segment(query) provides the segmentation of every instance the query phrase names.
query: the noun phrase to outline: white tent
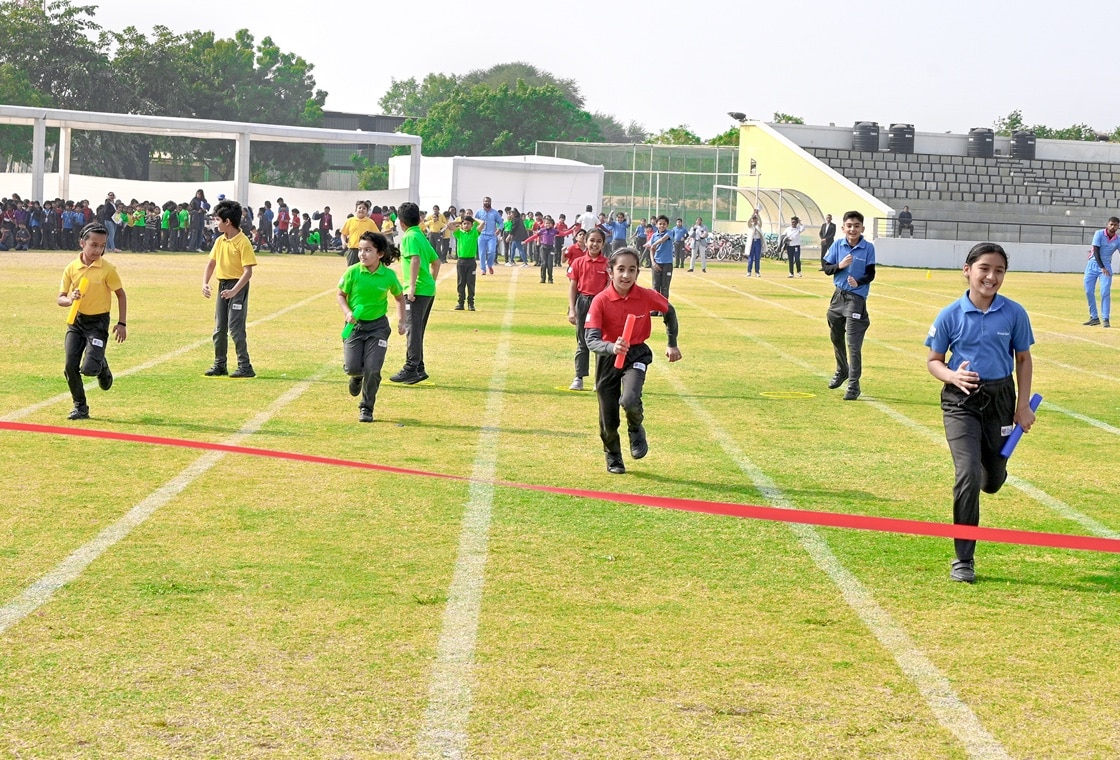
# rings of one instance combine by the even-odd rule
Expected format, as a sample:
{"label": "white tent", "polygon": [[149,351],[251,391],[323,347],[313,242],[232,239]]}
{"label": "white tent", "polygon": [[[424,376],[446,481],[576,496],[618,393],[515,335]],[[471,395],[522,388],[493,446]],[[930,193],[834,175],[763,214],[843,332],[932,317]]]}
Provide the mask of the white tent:
{"label": "white tent", "polygon": [[[554,215],[565,212],[570,224],[589,204],[598,212],[601,202],[604,178],[604,168],[566,159],[532,155],[501,157],[422,157],[420,163],[419,195],[421,208],[426,210],[434,204],[446,209],[448,205],[477,209],[481,207],[483,197],[491,197],[494,208],[515,207],[523,211],[541,211]],[[389,186],[391,190],[405,188],[413,184],[409,155],[390,158],[389,167]]]}

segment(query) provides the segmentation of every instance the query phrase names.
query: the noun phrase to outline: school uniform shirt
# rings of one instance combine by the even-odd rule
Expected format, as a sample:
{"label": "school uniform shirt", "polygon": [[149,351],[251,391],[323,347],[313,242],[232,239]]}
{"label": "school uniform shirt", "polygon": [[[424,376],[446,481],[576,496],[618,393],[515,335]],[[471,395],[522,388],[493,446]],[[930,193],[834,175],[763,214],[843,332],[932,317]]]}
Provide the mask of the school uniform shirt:
{"label": "school uniform shirt", "polygon": [[674,244],[683,242],[688,237],[688,229],[682,226],[675,226],[669,229],[669,233]]}
{"label": "school uniform shirt", "polygon": [[374,321],[386,316],[388,307],[388,294],[399,297],[403,292],[403,288],[395,271],[382,263],[372,272],[360,262],[347,268],[340,279],[338,286],[339,291],[346,294],[349,308],[357,321]]}
{"label": "school uniform shirt", "polygon": [[629,226],[627,222],[615,220],[607,223],[605,226],[609,233],[609,239],[611,242],[620,241],[625,242]]}
{"label": "school uniform shirt", "polygon": [[969,362],[969,369],[979,374],[982,381],[991,381],[1005,378],[1013,374],[1016,352],[1027,351],[1034,342],[1033,332],[1025,309],[1016,302],[997,294],[987,311],[981,311],[971,301],[967,290],[962,297],[939,313],[929,331],[925,345],[935,352],[945,355],[952,349],[952,353],[946,362],[949,369],[955,371],[965,360]]}
{"label": "school uniform shirt", "polygon": [[586,248],[582,248],[577,244],[572,244],[563,255],[570,267],[578,258],[586,257],[588,252]]}
{"label": "school uniform shirt", "polygon": [[368,217],[360,220],[357,216],[348,218],[342,228],[342,236],[347,242],[347,247],[351,249],[357,249],[362,234],[366,232],[379,232],[381,231],[374,221]]}
{"label": "school uniform shirt", "polygon": [[804,225],[790,225],[785,231],[785,236],[787,240],[787,245],[793,247],[801,247],[801,235],[804,229]]}
{"label": "school uniform shirt", "polygon": [[426,222],[426,228],[428,233],[433,234],[441,234],[446,226],[446,222],[441,214],[438,215],[433,213],[428,215]]}
{"label": "school uniform shirt", "polygon": [[673,240],[668,228],[665,233],[655,231],[652,236],[651,243],[657,243],[654,253],[654,262],[660,264],[670,264],[674,262],[673,245]]}
{"label": "school uniform shirt", "polygon": [[[391,237],[395,232],[395,223],[389,218],[387,217],[383,219],[381,230],[381,233]],[[422,233],[417,227],[417,232],[422,234]]]}
{"label": "school uniform shirt", "polygon": [[59,292],[70,293],[79,286],[82,277],[88,279],[88,287],[86,292],[78,302],[79,306],[78,313],[89,316],[105,314],[110,311],[112,293],[124,287],[115,266],[102,257],[87,266],[79,256],[68,264],[63,273],[60,284]]}
{"label": "school uniform shirt", "polygon": [[496,209],[492,208],[488,211],[484,209],[476,212],[474,217],[481,225],[481,235],[486,236],[495,236],[503,226],[502,214]]}
{"label": "school uniform shirt", "polygon": [[219,280],[239,280],[243,274],[245,266],[255,266],[257,262],[251,243],[243,233],[239,231],[232,239],[223,234],[219,235],[208,258],[216,262],[215,274]]}
{"label": "school uniform shirt", "polygon": [[[854,293],[865,298],[868,296],[870,281],[862,282],[863,278],[867,275],[867,268],[875,264],[875,247],[862,236],[856,246],[851,246],[846,237],[834,242],[825,255],[824,262],[828,264],[836,265],[850,253],[852,254],[852,261],[846,269],[839,270],[833,275],[835,287],[840,290]],[[850,274],[858,283],[856,287],[852,287],[847,281]]]}
{"label": "school uniform shirt", "polygon": [[434,249],[419,227],[411,227],[402,234],[400,241],[400,248],[402,256],[402,269],[406,281],[410,280],[411,262],[413,257],[420,256],[420,261],[419,271],[413,295],[424,296],[436,296],[436,285],[430,271],[430,263],[438,258]]}
{"label": "school uniform shirt", "polygon": [[[669,303],[660,293],[634,284],[625,297],[621,296],[615,289],[612,283],[608,286],[593,299],[584,327],[588,329],[600,329],[603,341],[613,343],[622,334],[627,315],[635,315],[635,323],[630,342],[631,346],[643,344],[652,334],[650,311],[665,312],[669,310]],[[674,340],[670,345],[676,345]]]}
{"label": "school uniform shirt", "polygon": [[456,251],[458,259],[470,259],[477,258],[478,250],[478,241],[481,234],[481,228],[476,225],[469,230],[457,230],[452,233],[456,241]]}
{"label": "school uniform shirt", "polygon": [[593,259],[587,255],[581,255],[572,262],[568,277],[575,282],[579,293],[586,296],[596,296],[606,288],[609,282],[609,262],[607,258],[601,255]]}

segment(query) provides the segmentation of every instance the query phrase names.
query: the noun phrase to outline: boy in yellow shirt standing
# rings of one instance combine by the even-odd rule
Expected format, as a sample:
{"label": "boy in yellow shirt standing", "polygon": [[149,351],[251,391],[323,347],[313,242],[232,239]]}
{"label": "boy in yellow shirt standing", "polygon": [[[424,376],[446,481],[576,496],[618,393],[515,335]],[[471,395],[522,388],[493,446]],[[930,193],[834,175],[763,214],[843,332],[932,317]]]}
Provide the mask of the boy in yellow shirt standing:
{"label": "boy in yellow shirt standing", "polygon": [[347,249],[346,258],[348,267],[353,266],[359,262],[359,242],[364,232],[380,232],[377,223],[369,217],[370,205],[368,201],[362,200],[355,205],[355,215],[347,219],[342,228],[341,233]]}
{"label": "boy in yellow shirt standing", "polygon": [[111,293],[117,296],[119,320],[111,331],[119,344],[126,339],[127,299],[115,265],[103,259],[108,237],[108,229],[101,222],[93,222],[82,228],[79,241],[81,248],[80,255],[65,268],[56,304],[71,309],[64,342],[66,359],[64,372],[74,403],[69,420],[89,419],[89,411],[82,376],[97,376],[100,388],[107,391],[113,385],[113,376],[104,355],[109,334]]}
{"label": "boy in yellow shirt standing", "polygon": [[[206,299],[211,297],[210,281],[216,272],[218,280],[218,299],[216,304],[213,340],[215,352],[214,365],[203,374],[210,377],[228,375],[234,378],[250,378],[255,376],[247,348],[246,331],[249,284],[256,261],[251,243],[240,229],[242,209],[236,201],[227,199],[221,201],[214,207],[212,216],[217,220],[219,235],[215,242],[205,269],[201,293]],[[239,367],[232,373],[227,373],[227,359],[228,349],[227,335],[233,338]]]}

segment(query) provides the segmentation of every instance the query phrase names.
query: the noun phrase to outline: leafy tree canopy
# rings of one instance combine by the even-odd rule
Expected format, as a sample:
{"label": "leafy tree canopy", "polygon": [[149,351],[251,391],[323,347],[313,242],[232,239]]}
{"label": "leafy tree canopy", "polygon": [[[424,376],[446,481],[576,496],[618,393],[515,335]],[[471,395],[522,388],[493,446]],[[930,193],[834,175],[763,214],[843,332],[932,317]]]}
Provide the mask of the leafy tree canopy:
{"label": "leafy tree canopy", "polygon": [[685,125],[670,128],[648,138],[645,142],[649,144],[680,145],[701,145],[703,141]]}
{"label": "leafy tree canopy", "polygon": [[[316,88],[311,64],[300,57],[283,51],[267,36],[257,44],[248,30],[239,30],[231,39],[218,39],[211,32],[190,31],[180,34],[159,26],[148,36],[131,27],[108,33],[94,21],[95,6],[73,5],[70,0],[55,0],[46,8],[0,3],[0,86],[5,102],[78,110],[216,119],[311,126],[321,125],[326,93]],[[73,136],[74,159],[86,172],[146,180],[150,156],[157,152],[181,163],[203,162],[217,178],[232,178],[234,149],[232,141],[209,141],[81,130]],[[325,166],[321,146],[269,144],[254,144],[252,171],[255,178],[299,184],[314,182]],[[24,73],[22,77],[5,75],[5,67]]]}
{"label": "leafy tree canopy", "polygon": [[[1003,136],[1010,136],[1017,131],[1024,131],[1031,132],[1039,139],[1078,140],[1085,141],[1094,141],[1098,139],[1098,131],[1084,123],[1076,124],[1063,128],[1054,128],[1039,124],[1027,125],[1024,120],[1021,110],[1015,109],[1006,116],[997,118],[993,124],[993,128],[996,133]],[[1115,141],[1120,140],[1120,126],[1109,132],[1110,140]]]}
{"label": "leafy tree canopy", "polygon": [[408,120],[401,125],[401,131],[423,137],[425,154],[438,156],[469,155],[491,156],[534,153],[536,140],[601,141],[601,134],[591,115],[571,103],[559,88],[550,84],[535,87],[520,79],[513,88],[504,83],[495,88],[482,84],[457,89],[449,98],[434,105],[425,118]]}
{"label": "leafy tree canopy", "polygon": [[774,112],[772,122],[770,123],[791,124],[803,124],[805,123],[803,118],[782,112]]}

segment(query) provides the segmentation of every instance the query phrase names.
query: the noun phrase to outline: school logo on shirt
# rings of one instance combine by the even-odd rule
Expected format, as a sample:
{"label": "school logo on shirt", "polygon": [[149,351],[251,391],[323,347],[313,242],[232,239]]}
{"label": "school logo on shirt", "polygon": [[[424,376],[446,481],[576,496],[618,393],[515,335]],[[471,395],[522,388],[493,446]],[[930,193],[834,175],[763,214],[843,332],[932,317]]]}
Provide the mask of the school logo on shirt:
{"label": "school logo on shirt", "polygon": [[937,330],[935,325],[931,325],[928,334],[929,337],[932,338],[936,337],[936,334]]}

